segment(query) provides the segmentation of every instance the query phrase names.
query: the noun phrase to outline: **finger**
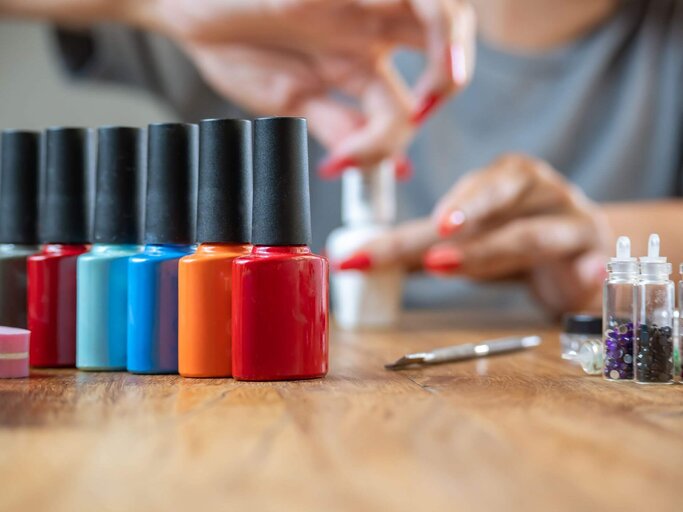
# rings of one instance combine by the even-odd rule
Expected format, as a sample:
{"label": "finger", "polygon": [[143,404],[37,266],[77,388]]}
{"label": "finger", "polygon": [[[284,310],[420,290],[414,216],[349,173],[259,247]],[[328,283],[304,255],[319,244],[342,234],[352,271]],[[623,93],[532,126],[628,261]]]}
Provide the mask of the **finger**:
{"label": "finger", "polygon": [[475,14],[469,3],[461,1],[445,0],[407,0],[424,27],[427,63],[424,71],[415,88],[415,95],[417,99],[411,120],[416,124],[420,124],[450,95],[463,88],[471,78],[474,69],[475,47]]}
{"label": "finger", "polygon": [[340,261],[331,261],[333,268],[340,270],[374,270],[398,266],[407,269],[419,268],[424,254],[428,248],[438,241],[438,237],[429,219],[420,219],[405,223],[384,234],[379,236],[356,251],[350,256]]}
{"label": "finger", "polygon": [[424,262],[425,268],[429,271],[439,273],[456,274],[482,280],[499,279],[526,272],[532,267],[554,260],[577,255],[584,251],[594,248],[598,243],[596,232],[590,219],[571,215],[561,216],[542,216],[518,219],[496,229],[461,243],[451,241],[438,244],[427,252]]}
{"label": "finger", "polygon": [[414,130],[409,121],[410,113],[410,97],[408,89],[387,57],[376,62],[368,63],[365,72],[358,71],[341,85],[345,92],[361,98],[361,106],[366,122],[347,137],[340,140],[334,145],[331,155],[319,169],[320,174],[328,178],[338,176],[348,167],[366,168],[376,165],[385,159],[401,152],[412,135]]}
{"label": "finger", "polygon": [[192,55],[203,77],[217,92],[248,110],[257,114],[278,115],[290,115],[306,98],[318,96],[325,91],[326,85],[311,69],[310,61],[299,55],[288,52],[243,45],[186,44],[187,51]]}
{"label": "finger", "polygon": [[446,238],[456,234],[469,237],[515,218],[542,213],[556,213],[575,208],[579,209],[574,197],[577,192],[560,175],[544,162],[520,155],[507,155],[500,158],[487,168],[471,172],[460,180],[456,184],[437,205],[432,216],[442,237]]}
{"label": "finger", "polygon": [[326,95],[322,95],[304,99],[297,109],[299,115],[307,118],[310,132],[325,148],[333,148],[341,140],[350,136],[365,123],[365,118],[360,111]]}
{"label": "finger", "polygon": [[529,277],[530,290],[538,301],[548,310],[555,313],[560,312],[586,310],[599,310],[600,306],[596,299],[602,296],[599,292],[606,276],[606,268],[607,256],[600,250],[590,250],[573,257],[565,258],[538,266]]}

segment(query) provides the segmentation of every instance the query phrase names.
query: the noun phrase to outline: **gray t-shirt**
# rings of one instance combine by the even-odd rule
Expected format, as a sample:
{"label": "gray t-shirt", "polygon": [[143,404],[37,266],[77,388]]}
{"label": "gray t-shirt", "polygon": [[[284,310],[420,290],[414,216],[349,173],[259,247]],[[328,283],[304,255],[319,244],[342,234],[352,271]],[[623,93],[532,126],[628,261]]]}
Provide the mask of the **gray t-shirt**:
{"label": "gray t-shirt", "polygon": [[[627,200],[679,196],[683,193],[683,2],[675,0],[634,0],[621,2],[616,14],[580,39],[562,47],[535,55],[512,55],[479,41],[477,65],[471,85],[427,122],[408,152],[416,166],[414,180],[399,187],[399,218],[405,219],[428,215],[436,201],[464,172],[487,165],[499,154],[514,150],[545,159],[597,201]],[[103,25],[88,35],[57,31],[62,58],[72,76],[93,80],[114,81],[147,89],[167,101],[184,121],[245,115],[209,89],[187,58],[168,40],[119,26]],[[430,307],[483,303],[510,303],[511,295],[493,287],[473,287],[459,281],[419,277],[410,280],[405,294],[409,305]],[[314,247],[320,248],[330,230],[339,225],[340,184],[321,181],[311,172]],[[397,63],[409,81],[416,78],[423,64],[418,54],[399,53]],[[317,144],[311,143],[311,169],[325,154]],[[519,289],[507,291],[518,296]]]}

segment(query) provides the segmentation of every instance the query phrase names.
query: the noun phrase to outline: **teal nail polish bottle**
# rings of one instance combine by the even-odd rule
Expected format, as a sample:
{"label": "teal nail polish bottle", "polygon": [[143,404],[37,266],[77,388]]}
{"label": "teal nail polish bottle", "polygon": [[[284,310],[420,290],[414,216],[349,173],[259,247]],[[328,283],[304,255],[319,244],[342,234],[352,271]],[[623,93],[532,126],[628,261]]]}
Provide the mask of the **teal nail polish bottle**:
{"label": "teal nail polish bottle", "polygon": [[98,145],[94,240],[91,251],[78,257],[77,270],[77,326],[76,367],[86,370],[125,370],[127,365],[128,263],[130,257],[141,251],[142,223],[142,200],[143,168],[140,163],[141,131],[135,128],[121,127],[103,127],[98,130]]}

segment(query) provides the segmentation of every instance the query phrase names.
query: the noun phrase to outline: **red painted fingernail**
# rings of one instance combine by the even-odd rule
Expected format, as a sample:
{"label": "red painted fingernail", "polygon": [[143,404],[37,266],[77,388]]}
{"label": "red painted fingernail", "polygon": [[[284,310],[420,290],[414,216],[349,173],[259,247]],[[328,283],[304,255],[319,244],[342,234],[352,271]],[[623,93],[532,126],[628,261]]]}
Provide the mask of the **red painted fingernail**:
{"label": "red painted fingernail", "polygon": [[461,229],[466,220],[465,214],[460,210],[453,210],[443,217],[438,229],[440,237],[446,238],[454,234]]}
{"label": "red painted fingernail", "polygon": [[454,272],[458,270],[462,263],[462,253],[456,247],[437,247],[428,251],[424,258],[423,262],[426,269],[431,272]]}
{"label": "red painted fingernail", "polygon": [[443,100],[443,94],[439,93],[431,93],[423,99],[413,115],[411,119],[411,122],[416,125],[422,124]]}
{"label": "red painted fingernail", "polygon": [[350,157],[331,157],[321,162],[318,168],[319,176],[325,179],[332,179],[338,177],[345,169],[352,167],[358,167],[358,164],[356,160]]}
{"label": "red painted fingernail", "polygon": [[372,267],[372,262],[370,254],[363,252],[359,252],[339,263],[338,268],[340,270],[358,270],[360,271],[367,270]]}
{"label": "red painted fingernail", "polygon": [[605,281],[606,280],[608,276],[608,272],[604,263],[600,262],[602,263],[598,267],[597,265],[594,272],[595,280],[597,283],[601,283]]}
{"label": "red painted fingernail", "polygon": [[459,87],[461,87],[467,82],[467,61],[464,47],[459,44],[454,44],[450,46],[448,53],[448,59],[449,71],[454,84]]}
{"label": "red painted fingernail", "polygon": [[410,159],[404,156],[395,159],[395,172],[396,178],[400,181],[408,181],[412,177],[413,173],[413,165]]}

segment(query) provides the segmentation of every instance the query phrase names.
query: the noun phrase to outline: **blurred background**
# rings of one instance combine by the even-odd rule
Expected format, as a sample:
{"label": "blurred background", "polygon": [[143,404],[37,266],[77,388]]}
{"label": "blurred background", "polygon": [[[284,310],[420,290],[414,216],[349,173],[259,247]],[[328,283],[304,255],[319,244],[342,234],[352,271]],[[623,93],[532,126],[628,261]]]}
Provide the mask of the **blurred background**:
{"label": "blurred background", "polygon": [[152,121],[169,121],[175,118],[172,112],[156,99],[136,89],[106,84],[87,84],[71,82],[59,67],[59,59],[54,58],[50,27],[41,24],[13,21],[0,22],[0,80],[0,128],[42,129],[47,126],[58,125],[93,126],[111,124],[143,126]]}

